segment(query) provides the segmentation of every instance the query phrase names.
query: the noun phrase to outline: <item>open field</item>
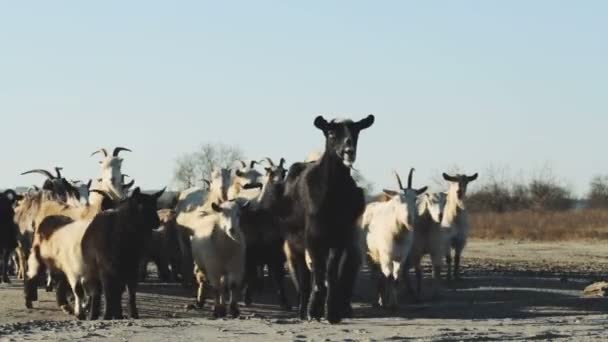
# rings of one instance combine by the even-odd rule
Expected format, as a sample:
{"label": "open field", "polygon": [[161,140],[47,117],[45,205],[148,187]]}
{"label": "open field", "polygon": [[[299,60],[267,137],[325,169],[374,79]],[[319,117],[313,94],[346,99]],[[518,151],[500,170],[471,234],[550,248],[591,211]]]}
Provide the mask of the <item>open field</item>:
{"label": "open field", "polygon": [[173,284],[169,285],[152,282],[143,284],[138,303],[143,320],[112,322],[78,322],[62,313],[55,307],[53,295],[40,291],[40,300],[32,311],[24,308],[20,283],[0,284],[0,340],[80,340],[95,341],[109,338],[115,341],[190,341],[194,339],[234,341],[279,341],[330,340],[373,341],[415,339],[426,340],[589,340],[602,340],[608,327],[608,300],[601,298],[582,298],[582,289],[591,281],[605,276],[608,270],[608,247],[605,243],[581,242],[539,243],[506,241],[472,241],[465,252],[464,265],[465,279],[441,293],[439,297],[431,300],[427,294],[423,303],[415,304],[405,299],[400,311],[391,317],[381,310],[371,308],[369,292],[371,285],[366,272],[362,272],[358,286],[355,309],[356,318],[335,326],[319,323],[302,323],[294,318],[295,313],[285,313],[277,310],[274,297],[270,292],[261,297],[260,303],[244,309],[240,320],[212,320],[209,311],[185,310],[186,305],[193,303],[194,292]]}

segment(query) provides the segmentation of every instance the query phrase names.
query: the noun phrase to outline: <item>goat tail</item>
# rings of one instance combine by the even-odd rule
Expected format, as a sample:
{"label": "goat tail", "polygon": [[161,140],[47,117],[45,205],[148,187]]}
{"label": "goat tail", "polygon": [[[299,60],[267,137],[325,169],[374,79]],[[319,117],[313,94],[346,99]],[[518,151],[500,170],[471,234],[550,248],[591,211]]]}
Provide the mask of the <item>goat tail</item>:
{"label": "goat tail", "polygon": [[43,267],[43,263],[40,252],[40,247],[35,245],[32,249],[33,253],[30,253],[27,264],[27,279],[34,279],[40,272]]}

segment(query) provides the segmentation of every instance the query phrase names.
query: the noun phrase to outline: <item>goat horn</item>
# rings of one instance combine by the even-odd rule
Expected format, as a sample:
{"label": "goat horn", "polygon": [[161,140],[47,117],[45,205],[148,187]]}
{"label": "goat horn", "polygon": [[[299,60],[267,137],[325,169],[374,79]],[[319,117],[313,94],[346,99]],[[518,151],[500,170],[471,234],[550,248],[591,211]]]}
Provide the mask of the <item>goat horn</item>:
{"label": "goat horn", "polygon": [[108,153],[106,149],[104,148],[102,148],[92,153],[91,156],[93,156],[98,153],[102,152],[104,155],[104,157],[108,157]]}
{"label": "goat horn", "polygon": [[121,147],[116,147],[113,152],[113,157],[117,157],[121,151],[126,151],[131,152],[133,151],[127,148]]}
{"label": "goat horn", "polygon": [[64,169],[61,167],[55,167],[56,175],[57,178],[62,178],[61,171]]}
{"label": "goat horn", "polygon": [[237,161],[241,163],[243,168],[246,168],[247,166],[247,164],[242,160]]}
{"label": "goat horn", "polygon": [[409,173],[408,180],[408,189],[412,189],[413,173],[416,170],[413,168],[411,168]]}
{"label": "goat horn", "polygon": [[279,167],[282,168],[283,168],[285,161],[285,159],[283,158],[280,159]]}
{"label": "goat horn", "polygon": [[250,164],[250,168],[252,169],[254,168],[256,163],[259,163],[255,160],[251,160]]}
{"label": "goat horn", "polygon": [[52,180],[56,178],[48,171],[41,169],[35,169],[33,170],[32,170],[21,173],[21,175],[31,174],[33,173],[37,173],[41,174],[45,176],[49,179]]}
{"label": "goat horn", "polygon": [[208,188],[209,187],[211,186],[211,182],[210,181],[206,179],[202,179],[203,182],[207,184]]}
{"label": "goat horn", "polygon": [[128,184],[123,184],[123,189],[129,189],[134,185],[135,181],[136,180],[132,179],[131,182],[127,183]]}
{"label": "goat horn", "polygon": [[404,189],[403,186],[401,179],[398,173],[396,172],[398,171],[393,171],[395,175],[400,189]]}
{"label": "goat horn", "polygon": [[109,200],[113,200],[109,195],[108,193],[102,190],[94,189],[93,189],[89,191],[92,192],[100,194],[103,197]]}
{"label": "goat horn", "polygon": [[271,158],[269,157],[265,157],[264,160],[266,160],[269,164],[272,167],[276,166],[275,165]]}

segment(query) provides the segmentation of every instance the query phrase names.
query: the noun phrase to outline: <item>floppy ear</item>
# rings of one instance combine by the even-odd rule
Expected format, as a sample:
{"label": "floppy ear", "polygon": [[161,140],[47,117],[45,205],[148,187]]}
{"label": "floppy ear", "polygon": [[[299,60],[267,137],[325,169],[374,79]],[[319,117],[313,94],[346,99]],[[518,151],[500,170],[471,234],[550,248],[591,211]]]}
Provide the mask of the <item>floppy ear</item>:
{"label": "floppy ear", "polygon": [[452,182],[458,182],[458,179],[455,177],[451,176],[446,173],[441,174],[443,175],[444,180]]}
{"label": "floppy ear", "polygon": [[222,210],[220,206],[216,203],[212,203],[212,208],[215,212],[220,213],[222,212]]}
{"label": "floppy ear", "polygon": [[375,119],[374,115],[370,114],[365,118],[356,123],[356,127],[360,130],[363,130],[368,128],[372,126],[375,120]]}
{"label": "floppy ear", "polygon": [[324,116],[318,116],[314,121],[314,123],[315,127],[325,132],[328,127],[328,122],[322,117]]}
{"label": "floppy ear", "polygon": [[387,195],[391,197],[393,197],[399,194],[397,191],[387,190],[389,189],[383,189],[383,192]]}
{"label": "floppy ear", "polygon": [[467,177],[468,182],[470,182],[475,181],[478,177],[478,173],[475,173],[474,175]]}
{"label": "floppy ear", "polygon": [[428,187],[426,186],[420,189],[416,190],[417,195],[421,195],[427,191]]}

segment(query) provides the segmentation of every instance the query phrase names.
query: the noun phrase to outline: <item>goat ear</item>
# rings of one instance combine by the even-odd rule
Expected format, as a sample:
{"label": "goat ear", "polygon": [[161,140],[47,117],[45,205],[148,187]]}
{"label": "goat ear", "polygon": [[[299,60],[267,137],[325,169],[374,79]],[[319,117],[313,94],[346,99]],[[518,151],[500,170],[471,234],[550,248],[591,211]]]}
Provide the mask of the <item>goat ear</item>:
{"label": "goat ear", "polygon": [[467,181],[470,182],[475,181],[478,177],[478,173],[475,173],[474,175],[467,177]]}
{"label": "goat ear", "polygon": [[356,127],[360,130],[363,130],[368,128],[372,126],[375,121],[375,119],[374,115],[370,114],[365,118],[356,123]]}
{"label": "goat ear", "polygon": [[396,191],[389,190],[387,189],[383,189],[383,192],[387,195],[391,197],[397,196],[399,193]]}
{"label": "goat ear", "polygon": [[164,188],[158,192],[153,195],[157,200],[161,197],[166,190],[166,187]]}
{"label": "goat ear", "polygon": [[427,191],[428,187],[426,186],[420,189],[416,190],[417,195],[421,195]]}
{"label": "goat ear", "polygon": [[458,182],[458,179],[455,177],[451,176],[446,173],[441,174],[443,175],[444,180],[452,182]]}
{"label": "goat ear", "polygon": [[235,175],[239,177],[243,177],[244,175],[245,174],[241,171],[237,169],[235,172]]}
{"label": "goat ear", "polygon": [[247,190],[254,189],[260,189],[264,186],[260,183],[248,183],[244,185],[243,184],[243,189]]}
{"label": "goat ear", "polygon": [[220,206],[218,204],[214,202],[213,204],[212,202],[212,208],[215,212],[220,213],[222,212],[222,210]]}
{"label": "goat ear", "polygon": [[141,194],[141,189],[138,187],[137,187],[133,190],[132,195],[131,197],[138,196]]}
{"label": "goat ear", "polygon": [[328,123],[323,117],[324,116],[319,116],[315,118],[314,123],[315,127],[323,131],[327,130],[329,124]]}

